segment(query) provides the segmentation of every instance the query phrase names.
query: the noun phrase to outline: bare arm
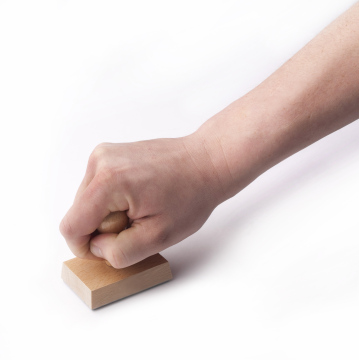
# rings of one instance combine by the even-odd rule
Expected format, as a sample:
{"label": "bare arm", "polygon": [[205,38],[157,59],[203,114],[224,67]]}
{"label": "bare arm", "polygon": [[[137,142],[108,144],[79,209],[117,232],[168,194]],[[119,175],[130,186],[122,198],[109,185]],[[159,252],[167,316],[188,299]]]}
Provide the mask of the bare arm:
{"label": "bare arm", "polygon": [[[100,144],[91,155],[85,176],[76,196],[74,203],[62,221],[60,229],[72,251],[79,257],[94,259],[105,258],[115,267],[120,268],[133,264],[182,240],[196,231],[202,226],[216,206],[237,193],[265,171],[289,156],[355,120],[359,117],[359,2],[323,31],[313,40],[260,85],[207,121],[194,133],[184,138],[152,140],[127,144]],[[131,224],[130,228],[118,234],[91,235],[107,214],[118,210],[127,211]]]}
{"label": "bare arm", "polygon": [[223,174],[221,180],[226,191],[225,198],[235,194],[256,177],[279,162],[309,145],[355,120],[359,117],[359,2],[326,28],[315,38],[273,74],[257,87],[206,122],[197,133],[210,155],[218,174]]}

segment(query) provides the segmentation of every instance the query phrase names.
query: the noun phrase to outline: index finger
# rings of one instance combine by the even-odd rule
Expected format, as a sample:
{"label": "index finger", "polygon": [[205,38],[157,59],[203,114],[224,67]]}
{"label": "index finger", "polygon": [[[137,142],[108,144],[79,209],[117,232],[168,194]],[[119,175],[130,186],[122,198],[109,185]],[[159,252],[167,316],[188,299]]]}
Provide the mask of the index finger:
{"label": "index finger", "polygon": [[76,197],[73,204],[63,219],[60,225],[60,230],[72,252],[78,257],[90,259],[99,259],[90,252],[89,246],[89,242],[91,238],[91,234],[96,230],[103,220],[110,212],[110,210],[113,206],[111,196],[112,191],[109,185],[106,186],[95,177],[90,183],[85,190]]}

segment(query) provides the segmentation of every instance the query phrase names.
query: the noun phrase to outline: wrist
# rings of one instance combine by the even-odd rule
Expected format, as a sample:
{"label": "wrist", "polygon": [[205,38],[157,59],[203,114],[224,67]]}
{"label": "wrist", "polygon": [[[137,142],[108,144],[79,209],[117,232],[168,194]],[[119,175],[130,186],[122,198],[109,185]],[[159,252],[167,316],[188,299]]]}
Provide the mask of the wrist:
{"label": "wrist", "polygon": [[228,199],[240,191],[264,172],[282,160],[286,144],[281,140],[286,127],[285,120],[289,117],[282,102],[269,99],[256,100],[258,93],[250,93],[236,101],[204,123],[192,136],[196,136],[198,146],[205,148],[221,184],[221,201]]}

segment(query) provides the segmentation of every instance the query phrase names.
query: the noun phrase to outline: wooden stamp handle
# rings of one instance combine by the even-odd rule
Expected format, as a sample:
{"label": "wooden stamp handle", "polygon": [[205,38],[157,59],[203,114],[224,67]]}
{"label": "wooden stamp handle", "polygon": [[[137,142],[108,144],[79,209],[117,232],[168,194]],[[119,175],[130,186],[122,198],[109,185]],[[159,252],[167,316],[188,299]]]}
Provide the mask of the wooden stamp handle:
{"label": "wooden stamp handle", "polygon": [[[112,212],[107,216],[105,218],[98,228],[98,232],[103,234],[104,233],[119,233],[124,230],[125,230],[129,223],[129,220],[127,216],[125,211],[115,211],[117,212]],[[106,259],[105,261],[108,266],[112,266],[111,265]]]}
{"label": "wooden stamp handle", "polygon": [[103,221],[97,229],[99,233],[119,233],[125,229],[128,225],[129,220],[127,216],[125,211],[117,211],[115,212],[111,212],[109,215],[105,217]]}

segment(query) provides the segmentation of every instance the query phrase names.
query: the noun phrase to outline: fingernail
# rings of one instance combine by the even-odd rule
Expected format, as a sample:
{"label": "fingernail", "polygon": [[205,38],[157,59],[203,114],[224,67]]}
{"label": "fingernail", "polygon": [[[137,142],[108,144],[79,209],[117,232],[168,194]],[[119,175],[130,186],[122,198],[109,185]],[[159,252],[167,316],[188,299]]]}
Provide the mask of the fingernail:
{"label": "fingernail", "polygon": [[102,250],[98,247],[94,245],[91,244],[90,249],[93,255],[95,255],[95,256],[103,258]]}

